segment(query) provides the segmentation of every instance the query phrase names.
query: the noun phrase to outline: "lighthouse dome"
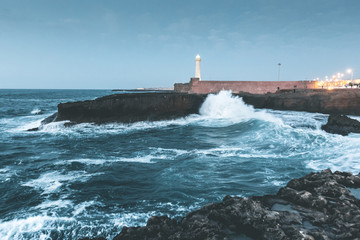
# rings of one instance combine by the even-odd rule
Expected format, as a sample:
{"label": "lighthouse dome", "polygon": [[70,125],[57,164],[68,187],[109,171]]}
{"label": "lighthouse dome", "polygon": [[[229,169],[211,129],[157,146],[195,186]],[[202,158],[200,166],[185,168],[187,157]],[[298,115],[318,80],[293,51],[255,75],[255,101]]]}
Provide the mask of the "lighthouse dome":
{"label": "lighthouse dome", "polygon": [[200,56],[201,55],[197,54],[195,60],[201,60]]}

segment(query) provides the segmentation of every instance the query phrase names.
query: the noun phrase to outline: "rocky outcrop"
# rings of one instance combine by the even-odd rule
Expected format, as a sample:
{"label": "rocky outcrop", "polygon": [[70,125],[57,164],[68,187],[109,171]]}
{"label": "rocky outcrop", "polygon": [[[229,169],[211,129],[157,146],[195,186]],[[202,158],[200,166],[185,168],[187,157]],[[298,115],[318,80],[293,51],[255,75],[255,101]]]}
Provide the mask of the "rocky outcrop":
{"label": "rocky outcrop", "polygon": [[286,110],[301,111],[331,114],[360,115],[360,89],[335,89],[331,90],[323,89],[297,89],[295,90],[281,90],[275,93],[261,94],[251,94],[243,93],[238,95],[242,96],[245,102],[252,105],[256,108],[265,108],[277,110]]}
{"label": "rocky outcrop", "polygon": [[156,216],[149,219],[146,227],[124,227],[121,232],[113,239],[117,240],[128,239],[152,239],[156,240],[167,239],[239,239],[246,236],[252,239],[353,239],[360,238],[360,200],[353,195],[356,188],[360,188],[360,175],[354,175],[344,172],[332,172],[328,169],[318,173],[311,173],[304,177],[291,180],[286,187],[280,189],[276,195],[270,195],[246,198],[226,196],[222,202],[210,204],[196,211],[189,213],[179,221],[163,216]]}
{"label": "rocky outcrop", "polygon": [[[138,93],[118,94],[107,96],[92,100],[77,102],[62,103],[58,105],[58,115],[55,121],[69,120],[74,123],[92,122],[96,123],[117,122],[129,123],[139,121],[152,121],[172,119],[182,117],[199,112],[199,108],[206,98],[207,94],[195,94],[162,92],[157,93]],[[256,108],[265,108],[279,110],[288,110],[314,112],[330,114],[337,114],[360,115],[360,89],[343,89],[329,90],[297,89],[296,91],[292,90],[282,90],[275,93],[259,94],[242,93],[234,94],[243,98],[245,103],[252,105]]]}
{"label": "rocky outcrop", "polygon": [[345,136],[352,132],[355,133],[360,133],[360,122],[354,119],[352,119],[344,115],[340,115],[332,114],[330,116],[329,114],[328,122],[324,125],[321,128],[327,132],[331,133],[338,134]]}
{"label": "rocky outcrop", "polygon": [[160,120],[173,119],[186,116],[191,114],[198,113],[200,107],[207,95],[201,95],[178,93],[130,93],[128,94],[117,94],[103,97],[93,100],[78,102],[62,103],[58,105],[58,112],[57,121],[69,120],[76,123],[91,122],[97,123],[118,122],[129,123],[139,121],[155,121]]}

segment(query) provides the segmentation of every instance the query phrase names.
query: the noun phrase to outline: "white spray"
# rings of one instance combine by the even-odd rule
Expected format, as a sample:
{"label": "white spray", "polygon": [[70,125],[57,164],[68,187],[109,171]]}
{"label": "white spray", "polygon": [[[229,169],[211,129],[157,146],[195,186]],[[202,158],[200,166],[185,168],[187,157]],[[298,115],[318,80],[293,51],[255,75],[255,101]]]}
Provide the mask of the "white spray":
{"label": "white spray", "polygon": [[279,124],[283,124],[281,120],[268,113],[263,110],[256,110],[251,106],[244,103],[242,99],[236,96],[233,96],[231,91],[222,91],[217,94],[210,94],[206,99],[200,109],[200,115],[208,117],[214,119],[227,119],[233,122],[239,122],[246,121],[252,119],[256,119],[264,121],[271,122]]}

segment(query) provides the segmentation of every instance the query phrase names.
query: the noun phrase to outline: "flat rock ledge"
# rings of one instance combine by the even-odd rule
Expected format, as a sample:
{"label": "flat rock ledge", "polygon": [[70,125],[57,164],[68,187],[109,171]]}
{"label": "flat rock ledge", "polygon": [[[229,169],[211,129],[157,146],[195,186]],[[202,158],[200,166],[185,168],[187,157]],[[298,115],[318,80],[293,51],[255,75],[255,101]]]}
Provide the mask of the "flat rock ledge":
{"label": "flat rock ledge", "polygon": [[155,216],[150,218],[145,227],[125,227],[113,240],[132,239],[146,239],[150,240],[175,239],[278,239],[360,239],[360,200],[353,195],[359,193],[357,188],[360,188],[360,176],[345,172],[332,172],[328,169],[318,173],[311,173],[304,177],[291,180],[286,187],[280,189],[276,195],[257,196],[245,198],[226,196],[222,202],[210,204],[188,214],[179,221],[163,216]]}
{"label": "flat rock ledge", "polygon": [[165,92],[159,93],[133,93],[117,94],[101,97],[94,100],[90,100],[77,102],[60,103],[58,106],[58,114],[55,121],[63,121],[67,120],[73,123],[84,123],[88,122],[100,124],[112,122],[127,123],[131,123],[141,121],[156,121],[174,119],[187,116],[191,114],[197,114],[201,105],[204,101],[207,95],[201,95]]}
{"label": "flat rock ledge", "polygon": [[[82,123],[94,123],[99,124],[112,122],[127,123],[131,123],[141,121],[154,121],[174,119],[187,116],[191,114],[199,114],[199,109],[206,98],[208,94],[193,94],[169,92],[146,92],[142,93],[133,93],[115,94],[98,98],[94,100],[62,103],[58,104],[58,113],[54,121],[69,121],[73,124]],[[300,89],[295,92],[292,90],[282,90],[275,93],[260,94],[240,93],[234,95],[241,97],[246,104],[250,104],[256,108],[264,108],[278,110],[282,110],[303,111],[330,114],[339,114],[356,115],[360,116],[360,89],[336,89],[331,91],[318,89]]]}
{"label": "flat rock ledge", "polygon": [[349,118],[345,115],[334,114],[330,114],[327,123],[321,127],[324,131],[335,134],[339,134],[345,136],[349,134],[350,133],[360,133],[360,122],[354,119]]}

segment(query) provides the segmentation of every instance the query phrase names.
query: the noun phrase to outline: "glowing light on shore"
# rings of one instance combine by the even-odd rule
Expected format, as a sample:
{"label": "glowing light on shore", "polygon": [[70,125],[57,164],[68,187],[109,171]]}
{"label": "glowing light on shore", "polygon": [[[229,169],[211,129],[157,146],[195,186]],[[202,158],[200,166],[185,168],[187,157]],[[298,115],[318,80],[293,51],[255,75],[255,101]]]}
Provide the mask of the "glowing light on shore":
{"label": "glowing light on shore", "polygon": [[353,80],[353,76],[354,72],[353,69],[349,68],[342,72],[338,72],[335,74],[331,76],[326,76],[321,78],[317,77],[313,79],[315,82],[315,88],[325,89],[332,90],[336,88],[354,88],[352,87],[360,88],[360,79]]}

